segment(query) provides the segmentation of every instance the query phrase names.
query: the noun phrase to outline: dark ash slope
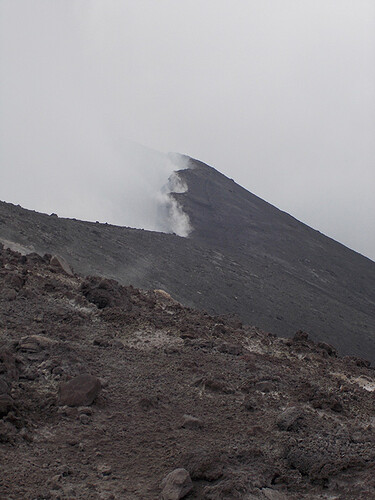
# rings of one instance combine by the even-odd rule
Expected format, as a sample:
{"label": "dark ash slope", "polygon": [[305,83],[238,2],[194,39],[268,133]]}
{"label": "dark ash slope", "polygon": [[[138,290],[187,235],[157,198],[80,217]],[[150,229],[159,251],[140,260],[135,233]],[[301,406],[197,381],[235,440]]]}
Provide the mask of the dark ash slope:
{"label": "dark ash slope", "polygon": [[307,330],[313,339],[334,343],[342,354],[352,354],[375,360],[375,263],[312,229],[245,190],[212,168],[198,161],[191,160],[192,169],[179,171],[188,186],[188,193],[174,195],[189,216],[194,229],[189,238],[153,232],[58,218],[26,210],[7,203],[0,203],[0,240],[14,242],[42,253],[46,252],[59,254],[66,258],[76,271],[86,274],[96,274],[117,279],[122,283],[145,288],[163,288],[186,305],[206,309],[209,313],[224,314],[236,314],[242,321],[285,336],[292,336],[297,329]]}

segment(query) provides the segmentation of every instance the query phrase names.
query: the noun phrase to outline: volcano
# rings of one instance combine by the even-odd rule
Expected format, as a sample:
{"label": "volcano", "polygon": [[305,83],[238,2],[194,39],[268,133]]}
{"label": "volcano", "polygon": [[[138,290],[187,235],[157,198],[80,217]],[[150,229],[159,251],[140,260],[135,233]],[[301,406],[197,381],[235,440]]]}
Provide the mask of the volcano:
{"label": "volcano", "polygon": [[0,202],[0,242],[25,254],[30,252],[56,254],[64,258],[77,273],[115,279],[124,285],[132,285],[145,289],[163,289],[183,305],[206,311],[210,314],[233,316],[243,323],[256,326],[279,336],[292,337],[297,330],[307,331],[313,341],[334,344],[340,354],[360,357],[375,362],[375,266],[374,262],[304,224],[254,195],[211,167],[197,160],[185,157],[188,168],[176,172],[186,189],[170,195],[181,211],[189,218],[191,230],[187,237],[84,221],[37,213],[5,202]]}

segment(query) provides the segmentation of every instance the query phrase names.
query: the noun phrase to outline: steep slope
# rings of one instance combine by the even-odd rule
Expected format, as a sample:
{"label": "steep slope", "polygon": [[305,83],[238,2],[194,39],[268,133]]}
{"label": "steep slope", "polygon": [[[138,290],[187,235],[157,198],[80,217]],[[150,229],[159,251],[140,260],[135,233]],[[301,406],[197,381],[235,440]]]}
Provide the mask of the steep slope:
{"label": "steep slope", "polygon": [[[0,246],[0,455],[0,497],[11,500],[26,499],[153,500],[160,498],[162,478],[177,468],[184,468],[192,481],[186,499],[206,500],[239,499],[256,500],[373,499],[375,494],[374,470],[375,442],[374,371],[361,359],[336,357],[335,349],[326,344],[315,344],[301,331],[292,339],[282,339],[236,322],[183,307],[164,292],[139,290],[122,286],[112,280],[66,274],[51,256],[22,256]],[[97,390],[90,394],[77,384],[84,379],[95,380]],[[162,499],[182,498],[163,494]]]}
{"label": "steep slope", "polygon": [[212,168],[195,160],[190,160],[190,169],[179,171],[179,175],[188,187],[187,192],[173,195],[189,216],[193,229],[188,239],[173,235],[58,218],[25,210],[6,203],[0,203],[0,241],[11,242],[41,253],[47,252],[62,255],[79,273],[96,274],[117,279],[122,283],[147,288],[163,288],[183,304],[205,309],[212,314],[235,314],[245,323],[257,325],[278,335],[292,336],[297,329],[307,330],[313,339],[327,341],[336,345],[341,353],[361,356],[375,361],[375,266],[373,262],[301,223],[250,193]]}
{"label": "steep slope", "polygon": [[[199,161],[190,159],[190,168],[179,173],[188,186],[188,193],[173,195],[189,216],[194,230],[190,236],[193,240],[231,256],[236,259],[262,281],[259,294],[267,281],[282,294],[290,296],[286,303],[279,297],[284,313],[278,314],[288,327],[272,322],[262,324],[286,334],[295,320],[314,334],[317,329],[323,330],[314,316],[324,316],[328,326],[323,328],[324,334],[339,345],[356,342],[355,338],[362,337],[374,338],[375,294],[375,263],[350,249],[300,222],[249,192],[212,168]],[[330,320],[332,315],[343,334],[332,331],[335,327]],[[345,339],[345,324],[351,327],[350,339]],[[370,322],[363,321],[363,314],[368,315]]]}

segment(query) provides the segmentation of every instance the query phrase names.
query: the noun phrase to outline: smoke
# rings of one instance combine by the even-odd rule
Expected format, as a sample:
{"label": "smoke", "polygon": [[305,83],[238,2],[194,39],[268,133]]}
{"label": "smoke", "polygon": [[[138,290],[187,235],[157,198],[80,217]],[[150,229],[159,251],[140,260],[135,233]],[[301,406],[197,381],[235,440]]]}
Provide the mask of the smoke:
{"label": "smoke", "polygon": [[98,205],[98,209],[103,210],[106,206],[106,221],[117,225],[128,226],[169,233],[173,233],[186,238],[192,230],[188,215],[184,213],[182,207],[172,194],[187,192],[187,185],[179,178],[178,170],[183,170],[189,168],[187,158],[177,154],[163,154],[141,146],[128,143],[122,152],[122,164],[120,168],[113,169],[112,176],[109,176],[104,190],[103,182],[95,182],[91,187],[103,186],[97,196],[102,198]]}
{"label": "smoke", "polygon": [[[87,35],[84,21],[90,13],[89,7],[82,4],[80,9],[64,2],[48,3],[38,1],[32,7],[27,1],[21,4],[5,1],[0,8],[0,55],[4,69],[0,85],[0,199],[42,212],[55,213],[59,216],[174,233],[185,236],[189,233],[189,220],[171,194],[181,189],[176,180],[167,182],[174,170],[188,168],[184,156],[164,154],[140,145],[129,139],[134,136],[128,125],[138,123],[142,107],[132,108],[133,98],[130,92],[116,95],[115,89],[117,85],[127,86],[128,74],[117,80],[114,75],[110,92],[101,85],[102,72],[98,72],[99,57],[93,48],[97,46]],[[144,119],[142,126],[146,132],[150,123]],[[17,18],[17,29],[10,28]],[[115,58],[112,62],[121,61],[121,57]]]}
{"label": "smoke", "polygon": [[179,194],[186,193],[188,189],[187,185],[179,176],[178,172],[173,172],[170,176],[166,185],[164,186],[159,194],[160,208],[159,230],[163,232],[172,232],[180,236],[187,237],[190,233],[192,229],[188,215],[184,213],[182,207],[172,194]]}
{"label": "smoke", "polygon": [[[71,141],[69,161],[59,167],[61,156],[50,148],[41,148],[37,159],[30,156],[23,158],[29,174],[21,168],[11,168],[2,179],[0,187],[0,199],[17,204],[29,209],[47,213],[55,213],[61,217],[65,217],[164,232],[187,236],[191,230],[188,217],[173,197],[174,192],[182,193],[188,188],[182,184],[175,170],[188,169],[188,161],[182,156],[164,154],[124,140],[116,144],[106,144],[103,136],[94,135],[87,141]],[[58,168],[44,169],[39,168],[42,163],[54,165]]]}
{"label": "smoke", "polygon": [[[374,210],[375,98],[374,89],[375,1],[363,0],[355,3],[351,0],[329,0],[228,2],[223,0],[189,1],[53,0],[0,0],[0,199],[60,215],[154,229],[160,229],[160,190],[176,167],[166,156],[137,151],[128,141],[145,144],[159,151],[183,151],[214,166],[246,188],[312,226],[375,258]],[[180,212],[171,195],[165,216],[172,222]],[[180,231],[178,224],[170,223],[166,229]]]}

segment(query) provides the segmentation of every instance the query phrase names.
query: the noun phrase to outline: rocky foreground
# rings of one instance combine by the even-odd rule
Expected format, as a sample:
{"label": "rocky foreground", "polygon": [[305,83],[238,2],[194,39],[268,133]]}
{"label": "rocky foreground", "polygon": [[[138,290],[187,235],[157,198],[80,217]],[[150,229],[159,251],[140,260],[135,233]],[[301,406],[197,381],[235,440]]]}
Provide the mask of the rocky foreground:
{"label": "rocky foreground", "polygon": [[59,257],[20,254],[0,248],[0,499],[181,499],[296,499],[375,499],[375,372],[365,360],[351,357],[339,358],[331,345],[311,342],[306,333],[300,331],[291,339],[281,339],[252,327],[245,327],[233,318],[213,317],[203,312],[185,308],[161,290],[144,292],[107,279],[77,277]]}

